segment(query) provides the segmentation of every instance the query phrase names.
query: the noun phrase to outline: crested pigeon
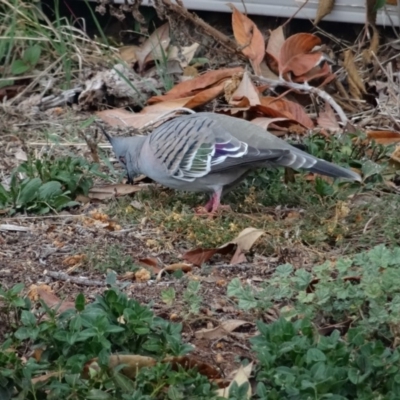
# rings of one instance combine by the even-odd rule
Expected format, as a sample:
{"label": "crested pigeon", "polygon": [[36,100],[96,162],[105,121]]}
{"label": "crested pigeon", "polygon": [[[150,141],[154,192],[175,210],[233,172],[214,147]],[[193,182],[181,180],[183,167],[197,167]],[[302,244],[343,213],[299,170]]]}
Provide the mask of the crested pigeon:
{"label": "crested pigeon", "polygon": [[206,211],[214,213],[220,205],[221,196],[242,181],[252,169],[267,167],[290,167],[294,169],[303,169],[316,173],[336,178],[339,177],[357,181],[362,181],[357,173],[313,156],[291,145],[260,127],[250,122],[233,117],[207,112],[201,112],[177,117],[166,122],[154,129],[149,136],[111,137],[103,130],[121,164],[125,167],[128,175],[128,182],[132,182],[134,175],[142,174],[167,187],[180,190],[206,192],[212,195],[205,207]]}

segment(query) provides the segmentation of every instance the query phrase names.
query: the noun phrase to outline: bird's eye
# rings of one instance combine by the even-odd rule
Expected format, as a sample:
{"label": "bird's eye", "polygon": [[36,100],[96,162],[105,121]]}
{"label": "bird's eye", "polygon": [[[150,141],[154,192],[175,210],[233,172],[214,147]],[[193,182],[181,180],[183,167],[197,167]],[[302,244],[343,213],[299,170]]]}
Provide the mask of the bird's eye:
{"label": "bird's eye", "polygon": [[126,165],[126,161],[124,156],[120,156],[119,159],[119,160],[122,164]]}

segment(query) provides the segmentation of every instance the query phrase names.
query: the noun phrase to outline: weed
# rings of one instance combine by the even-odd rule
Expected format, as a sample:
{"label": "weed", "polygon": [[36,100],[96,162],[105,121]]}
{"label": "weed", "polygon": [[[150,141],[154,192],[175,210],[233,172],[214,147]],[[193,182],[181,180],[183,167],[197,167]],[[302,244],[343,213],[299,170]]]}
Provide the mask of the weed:
{"label": "weed", "polygon": [[282,315],[286,318],[306,318],[319,321],[323,324],[350,324],[354,328],[360,329],[366,339],[376,337],[385,342],[395,340],[393,327],[397,326],[400,322],[400,247],[395,247],[392,251],[383,245],[379,245],[369,251],[360,253],[351,258],[341,258],[334,262],[328,261],[321,265],[313,267],[311,272],[304,269],[294,269],[291,264],[280,265],[260,290],[256,291],[247,285],[242,285],[238,279],[233,279],[228,288],[228,295],[236,297],[240,308],[247,310],[254,309],[264,311],[277,303],[282,305]]}
{"label": "weed", "polygon": [[169,306],[170,306],[174,303],[176,299],[176,295],[175,290],[171,287],[161,292],[161,298],[164,303]]}
{"label": "weed", "polygon": [[359,400],[382,399],[397,399],[400,392],[400,383],[398,378],[400,371],[399,363],[400,355],[399,351],[386,348],[380,340],[368,340],[360,329],[354,328],[350,329],[347,336],[347,341],[342,340],[337,329],[330,336],[323,336],[317,333],[312,323],[307,319],[301,319],[293,323],[282,318],[270,325],[260,322],[257,325],[261,335],[251,340],[253,344],[253,349],[258,356],[259,364],[256,378],[258,382],[256,393],[258,399],[340,399]]}
{"label": "weed", "polygon": [[80,194],[87,195],[89,190],[93,183],[93,176],[104,176],[98,170],[99,166],[96,164],[89,164],[85,159],[66,157],[54,159],[45,157],[46,158],[35,160],[31,159],[23,163],[13,171],[8,189],[0,183],[0,207],[7,210],[9,214],[22,211],[34,212],[40,214],[45,214],[51,211],[59,211],[64,208],[73,206],[79,204],[73,200]]}
{"label": "weed", "polygon": [[[87,305],[83,295],[78,295],[75,302],[75,309],[70,309],[60,314],[55,310],[50,309],[43,301],[39,309],[31,309],[30,303],[22,299],[16,300],[16,295],[21,292],[19,286],[8,291],[1,289],[0,295],[2,299],[1,318],[12,309],[19,316],[14,325],[9,327],[0,352],[0,393],[2,399],[49,399],[64,398],[87,399],[156,399],[171,385],[191,399],[213,399],[213,387],[205,377],[192,370],[173,370],[169,364],[159,364],[152,368],[144,368],[139,371],[134,381],[119,373],[119,369],[108,369],[108,361],[111,353],[123,353],[152,356],[160,360],[167,355],[177,356],[186,354],[192,347],[182,343],[180,334],[182,325],[170,323],[154,316],[149,309],[114,289],[110,289],[92,303]],[[23,352],[27,344],[43,350],[38,358],[29,357],[23,364],[16,349]],[[99,371],[91,370],[86,378],[82,374],[85,363],[94,357],[98,357]],[[43,380],[43,371],[49,375]]]}
{"label": "weed", "polygon": [[[65,90],[70,87],[76,72],[82,68],[82,62],[85,58],[85,52],[91,53],[92,60],[97,54],[99,61],[107,48],[107,47],[91,40],[85,33],[71,25],[59,12],[59,2],[55,0],[54,5],[55,20],[51,22],[36,2],[12,0],[1,0],[2,6],[0,13],[0,34],[3,38],[0,42],[0,61],[3,66],[0,78],[0,87],[11,85],[23,78],[37,77],[36,69],[42,70],[42,76],[50,73],[57,79],[61,77],[62,86]],[[30,84],[31,88],[37,84],[38,78]]]}
{"label": "weed", "polygon": [[118,273],[130,271],[135,271],[141,268],[134,263],[131,256],[127,253],[125,248],[117,244],[109,244],[106,248],[95,245],[83,250],[83,253],[87,255],[88,268],[93,268],[103,272],[105,272],[110,269]]}
{"label": "weed", "polygon": [[187,288],[184,292],[183,295],[184,306],[186,310],[186,315],[198,315],[203,298],[198,294],[201,287],[200,282],[196,281],[189,281]]}

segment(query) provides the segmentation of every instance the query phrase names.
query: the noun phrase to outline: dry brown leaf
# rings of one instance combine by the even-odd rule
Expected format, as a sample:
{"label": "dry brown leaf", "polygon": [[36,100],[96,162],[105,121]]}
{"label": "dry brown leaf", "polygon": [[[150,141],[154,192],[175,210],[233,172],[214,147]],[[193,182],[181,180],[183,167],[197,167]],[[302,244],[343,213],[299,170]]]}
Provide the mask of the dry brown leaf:
{"label": "dry brown leaf", "polygon": [[147,269],[143,268],[135,272],[135,280],[139,282],[146,282],[150,280],[151,279],[151,275],[149,271]]}
{"label": "dry brown leaf", "polygon": [[163,57],[163,54],[167,54],[166,50],[170,43],[169,24],[167,23],[156,29],[144,43],[136,50],[136,54],[138,65],[139,72],[142,72],[146,63],[153,60],[158,59]]}
{"label": "dry brown leaf", "polygon": [[135,193],[144,189],[148,187],[148,185],[140,185],[118,184],[110,184],[112,185],[93,186],[89,191],[88,195],[90,199],[103,200],[130,194]]}
{"label": "dry brown leaf", "polygon": [[230,264],[233,265],[245,262],[247,262],[247,259],[245,255],[242,251],[242,250],[238,245],[230,261]]}
{"label": "dry brown leaf", "polygon": [[364,63],[367,64],[371,63],[373,56],[377,54],[378,53],[379,45],[379,32],[376,26],[372,26],[373,32],[372,37],[370,41],[370,45],[369,48],[364,50],[362,54]]}
{"label": "dry brown leaf", "polygon": [[217,327],[209,329],[202,329],[195,332],[195,337],[198,339],[216,340],[226,336],[227,334],[244,325],[248,324],[255,325],[247,321],[241,320],[228,320],[224,321]]}
{"label": "dry brown leaf", "polygon": [[[321,44],[321,39],[312,34],[306,33],[299,33],[293,35],[286,39],[280,50],[278,61],[279,65],[279,74],[282,76],[292,71],[296,75],[302,75],[307,72],[307,68],[310,70],[315,67],[317,59],[321,59],[322,53],[318,52],[310,54],[314,47]],[[301,56],[305,57],[304,62],[302,60]]]}
{"label": "dry brown leaf", "polygon": [[[266,117],[273,118],[285,118],[291,121],[296,122],[293,118],[295,118],[291,114],[291,113],[284,110],[281,111],[269,105],[263,104],[262,104],[255,107],[254,107],[257,112],[266,116]],[[262,99],[261,97],[261,101],[263,101]]]}
{"label": "dry brown leaf", "polygon": [[182,47],[181,51],[175,46],[170,46],[168,54],[168,58],[169,60],[173,60],[175,59],[179,61],[182,68],[183,68],[187,67],[193,58],[199,46],[200,45],[196,42],[189,46],[183,47]]}
{"label": "dry brown leaf", "polygon": [[224,81],[224,96],[227,103],[228,103],[231,98],[233,94],[237,89],[242,81],[243,74],[239,73],[234,75],[230,78]]}
{"label": "dry brown leaf", "polygon": [[192,269],[193,269],[191,264],[181,263],[176,263],[167,266],[159,271],[159,272],[156,279],[158,281],[160,281],[164,273],[165,272],[172,273],[179,270],[184,272],[187,273],[192,271]]}
{"label": "dry brown leaf", "polygon": [[[110,355],[109,359],[108,366],[111,369],[124,365],[119,371],[130,379],[134,379],[139,369],[146,367],[150,367],[155,366],[157,362],[154,358],[138,355],[128,355]],[[94,358],[86,363],[83,369],[82,375],[84,379],[89,379],[89,369],[100,370],[100,368],[97,362],[98,358]]]}
{"label": "dry brown leaf", "polygon": [[188,99],[187,103],[185,103],[184,107],[192,109],[208,103],[220,95],[223,94],[224,90],[224,82],[220,82],[219,84],[204,90],[200,92],[192,97]]}
{"label": "dry brown leaf", "polygon": [[230,262],[232,264],[245,261],[245,258],[241,255],[249,250],[257,239],[266,232],[259,229],[250,227],[243,230],[236,238],[220,247],[208,249],[200,248],[188,251],[183,255],[183,259],[197,266],[201,266],[203,263],[208,261],[213,255],[218,254],[226,255],[235,250],[235,252]]}
{"label": "dry brown leaf", "polygon": [[186,370],[196,368],[199,373],[205,376],[210,380],[221,379],[221,375],[219,371],[211,365],[197,360],[192,357],[194,356],[188,357],[190,356],[182,356],[180,357],[167,357],[161,362],[171,364],[172,370],[178,370],[180,367]]}
{"label": "dry brown leaf", "polygon": [[351,93],[352,93],[353,97],[360,98],[362,93],[365,93],[365,87],[356,67],[353,54],[351,50],[346,50],[344,53],[344,60],[343,65],[348,75],[348,81]]}
{"label": "dry brown leaf", "polygon": [[71,267],[79,263],[81,263],[85,261],[87,257],[85,254],[77,254],[75,255],[69,256],[65,258],[62,262],[63,265]]}
{"label": "dry brown leaf", "polygon": [[[261,106],[257,106],[258,109],[263,112],[268,116],[274,118],[287,118],[300,124],[309,129],[313,129],[314,124],[310,117],[306,113],[301,105],[297,103],[288,100],[272,97],[270,96],[260,97],[261,102]],[[271,112],[271,109],[275,110],[275,112]]]}
{"label": "dry brown leaf", "polygon": [[301,54],[293,56],[287,64],[283,66],[281,72],[282,76],[286,76],[290,72],[297,77],[306,75],[308,73],[313,70],[324,60],[324,55],[320,52],[315,52],[317,53]]}
{"label": "dry brown leaf", "polygon": [[317,86],[322,87],[326,85],[336,78],[335,74],[331,73],[331,67],[327,62],[323,62],[323,63],[316,66],[303,75],[298,76],[293,79],[296,82],[300,83],[309,82],[312,80],[319,78],[324,78],[323,82],[319,83]]}
{"label": "dry brown leaf", "polygon": [[139,50],[140,52],[140,46],[130,45],[128,46],[123,46],[118,49],[119,54],[121,59],[126,62],[134,64],[137,60],[136,52]]}
{"label": "dry brown leaf", "polygon": [[162,262],[156,258],[154,257],[149,257],[147,258],[143,258],[138,260],[139,262],[140,263],[145,265],[149,267],[153,272],[153,273],[157,274],[162,270],[163,266]]}
{"label": "dry brown leaf", "polygon": [[192,79],[180,83],[174,87],[164,95],[160,96],[154,96],[148,100],[148,104],[163,102],[167,100],[181,99],[196,95],[198,92],[216,85],[238,73],[243,72],[243,67],[234,67],[236,68],[231,68],[208,71]]}
{"label": "dry brown leaf", "polygon": [[218,395],[225,398],[229,398],[229,392],[234,382],[239,386],[240,386],[247,382],[248,384],[248,390],[245,399],[250,399],[252,395],[251,384],[250,386],[249,378],[251,374],[253,363],[249,363],[245,368],[242,364],[236,372],[232,381],[228,387],[221,389],[217,390]]}
{"label": "dry brown leaf", "polygon": [[314,19],[314,25],[316,25],[327,15],[331,13],[333,9],[335,4],[335,0],[319,0],[318,5],[315,21]]}
{"label": "dry brown leaf", "polygon": [[236,250],[230,262],[231,265],[237,264],[242,262],[246,262],[247,260],[244,254],[250,250],[253,245],[259,238],[261,236],[266,233],[263,230],[250,227],[244,229],[236,238],[226,245],[232,244],[236,244],[237,246]]}
{"label": "dry brown leaf", "polygon": [[34,385],[37,383],[41,383],[45,382],[51,378],[53,377],[57,377],[59,379],[62,377],[63,373],[64,372],[58,371],[52,371],[54,372],[49,372],[44,375],[41,375],[37,377],[31,379],[31,384]]}
{"label": "dry brown leaf", "polygon": [[188,65],[190,66],[185,67],[183,71],[183,77],[190,77],[191,79],[198,76],[199,74],[199,73],[196,67],[192,66]]}
{"label": "dry brown leaf", "polygon": [[263,117],[259,117],[249,121],[263,128],[268,131],[268,128],[270,124],[273,124],[279,122],[285,122],[289,121],[288,118],[271,118]]}
{"label": "dry brown leaf", "polygon": [[67,310],[75,308],[75,302],[62,300],[57,296],[53,293],[49,286],[45,285],[35,286],[37,285],[32,285],[28,294],[28,297],[35,300],[41,299],[49,308],[53,308],[57,310],[57,313],[61,313]]}
{"label": "dry brown leaf", "polygon": [[139,129],[143,128],[146,125],[156,121],[162,116],[167,113],[171,119],[174,115],[172,111],[178,108],[184,107],[188,100],[188,99],[181,98],[163,102],[146,107],[139,113],[130,112],[122,108],[112,109],[96,112],[96,115],[108,124],[112,126],[131,127]]}
{"label": "dry brown leaf", "polygon": [[167,272],[174,272],[180,270],[181,270],[186,273],[191,271],[192,270],[192,266],[191,264],[183,263],[175,263],[167,266],[163,269]]}
{"label": "dry brown leaf", "polygon": [[279,74],[279,55],[282,47],[285,41],[285,37],[283,31],[283,26],[281,26],[270,32],[270,35],[266,49],[267,61],[268,66],[274,74]]}
{"label": "dry brown leaf", "polygon": [[183,255],[183,259],[191,263],[196,266],[200,266],[204,263],[211,259],[215,254],[220,254],[225,255],[231,253],[236,246],[232,244],[228,246],[224,246],[219,248],[213,248],[209,249],[199,248],[192,250],[188,251]]}
{"label": "dry brown leaf", "polygon": [[261,64],[260,66],[261,70],[261,76],[266,78],[274,80],[278,80],[279,78],[279,76],[274,72],[271,69],[268,65],[265,59]]}
{"label": "dry brown leaf", "polygon": [[[400,164],[400,147],[398,144],[395,149],[389,158],[393,161],[398,164]],[[391,183],[393,183],[392,181]]]}
{"label": "dry brown leaf", "polygon": [[232,10],[232,25],[235,38],[241,49],[243,54],[249,59],[256,75],[261,75],[260,65],[264,58],[265,54],[265,42],[261,33],[253,21],[239,11],[232,4],[228,4]]}
{"label": "dry brown leaf", "polygon": [[259,94],[252,81],[249,75],[246,71],[243,75],[242,80],[236,90],[228,101],[232,105],[238,107],[245,107],[254,106],[260,104]]}
{"label": "dry brown leaf", "polygon": [[392,131],[367,131],[366,134],[369,139],[373,139],[376,143],[386,145],[388,145],[400,142],[400,132]]}
{"label": "dry brown leaf", "polygon": [[341,129],[338,122],[336,118],[336,116],[332,108],[328,102],[326,102],[324,111],[321,111],[317,119],[317,122],[320,127],[325,129],[328,131],[332,132],[336,132],[341,131]]}

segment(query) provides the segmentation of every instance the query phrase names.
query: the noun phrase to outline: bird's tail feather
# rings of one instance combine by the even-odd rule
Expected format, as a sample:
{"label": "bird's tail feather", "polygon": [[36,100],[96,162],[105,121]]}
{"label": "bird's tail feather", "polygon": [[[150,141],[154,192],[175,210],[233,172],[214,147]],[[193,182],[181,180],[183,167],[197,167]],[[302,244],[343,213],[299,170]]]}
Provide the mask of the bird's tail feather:
{"label": "bird's tail feather", "polygon": [[361,177],[356,173],[349,169],[344,168],[313,156],[302,151],[297,150],[288,152],[282,155],[275,163],[280,166],[290,167],[296,170],[303,169],[307,170],[311,172],[335,178],[344,178],[357,181],[361,181]]}
{"label": "bird's tail feather", "polygon": [[308,168],[309,171],[323,175],[335,178],[344,178],[356,181],[361,181],[361,177],[355,172],[349,169],[344,168],[326,161],[318,159],[316,163],[310,168]]}

